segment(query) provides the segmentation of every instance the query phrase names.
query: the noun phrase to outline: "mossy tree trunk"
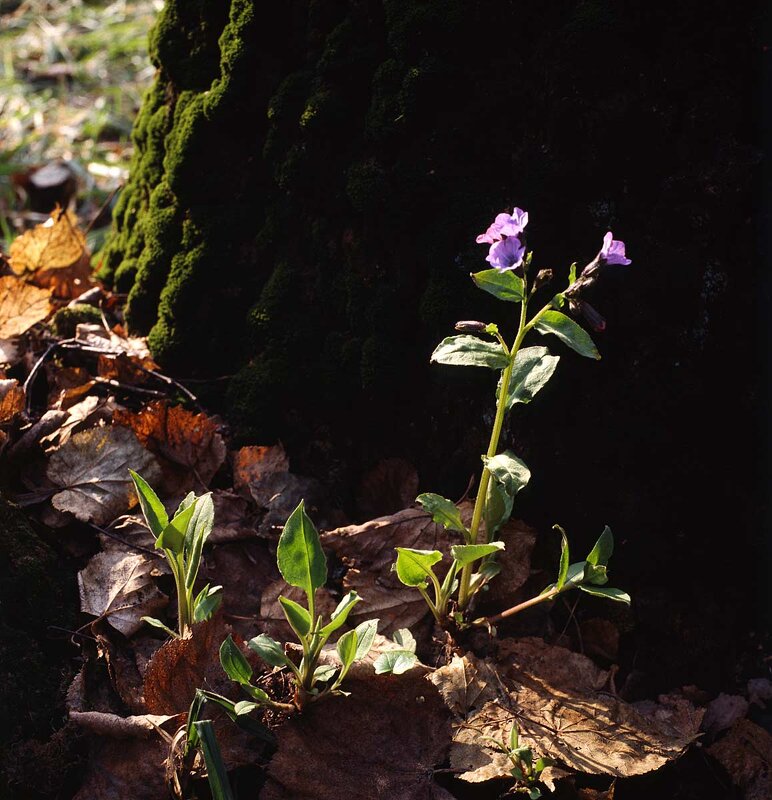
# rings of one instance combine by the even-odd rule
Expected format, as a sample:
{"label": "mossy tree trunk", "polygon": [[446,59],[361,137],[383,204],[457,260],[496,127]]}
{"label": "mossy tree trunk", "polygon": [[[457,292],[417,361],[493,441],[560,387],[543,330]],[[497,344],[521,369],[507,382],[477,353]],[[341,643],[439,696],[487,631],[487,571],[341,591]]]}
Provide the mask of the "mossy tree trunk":
{"label": "mossy tree trunk", "polygon": [[[158,74],[136,123],[134,169],[116,208],[114,233],[103,260],[102,278],[129,295],[127,313],[132,329],[147,334],[157,359],[177,376],[237,374],[228,391],[228,416],[245,438],[263,442],[277,436],[334,474],[339,465],[327,454],[406,455],[421,466],[423,487],[461,493],[485,446],[484,415],[494,404],[488,379],[427,366],[432,346],[460,318],[501,319],[500,308],[472,288],[467,274],[484,266],[485,250],[473,241],[496,213],[515,204],[529,210],[537,265],[563,272],[572,259],[594,256],[607,229],[626,241],[634,265],[608,275],[595,299],[610,324],[600,345],[604,361],[590,366],[566,358],[540,401],[514,415],[507,437],[534,470],[530,510],[537,521],[577,523],[589,542],[601,522],[617,522],[637,544],[636,568],[652,555],[643,531],[682,529],[688,507],[691,533],[680,556],[670,541],[650,563],[647,580],[658,581],[694,555],[687,544],[717,522],[716,508],[744,508],[752,477],[739,470],[708,508],[700,497],[717,486],[707,441],[732,418],[736,429],[723,463],[742,460],[733,443],[751,437],[752,364],[753,236],[749,211],[751,169],[757,161],[751,116],[756,22],[752,3],[726,14],[725,3],[574,0],[564,2],[481,0],[168,0],[150,39]],[[729,390],[716,371],[728,364],[742,379]]]}

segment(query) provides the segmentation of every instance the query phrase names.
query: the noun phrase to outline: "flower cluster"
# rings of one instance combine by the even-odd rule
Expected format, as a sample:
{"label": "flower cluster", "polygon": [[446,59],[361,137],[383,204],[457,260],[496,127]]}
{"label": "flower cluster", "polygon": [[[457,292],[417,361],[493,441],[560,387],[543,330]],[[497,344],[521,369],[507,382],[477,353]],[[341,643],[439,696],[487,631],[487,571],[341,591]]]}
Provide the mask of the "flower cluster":
{"label": "flower cluster", "polygon": [[486,231],[477,237],[477,243],[487,243],[491,245],[488,255],[486,259],[494,268],[501,272],[516,269],[522,265],[525,252],[525,246],[519,238],[528,223],[528,213],[516,207],[511,215],[506,213],[498,214],[493,222]]}

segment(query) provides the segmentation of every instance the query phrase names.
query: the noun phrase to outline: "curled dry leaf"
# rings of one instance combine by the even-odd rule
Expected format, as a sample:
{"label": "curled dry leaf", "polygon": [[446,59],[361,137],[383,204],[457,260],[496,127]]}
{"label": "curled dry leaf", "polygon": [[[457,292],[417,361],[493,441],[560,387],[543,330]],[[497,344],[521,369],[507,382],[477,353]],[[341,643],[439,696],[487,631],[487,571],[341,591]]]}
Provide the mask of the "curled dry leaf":
{"label": "curled dry leaf", "polygon": [[0,425],[7,425],[13,422],[24,409],[25,395],[24,390],[15,379],[0,379]]}
{"label": "curled dry leaf", "polygon": [[250,483],[257,482],[274,473],[285,473],[289,471],[289,460],[282,445],[278,444],[274,446],[247,446],[232,454],[234,487],[238,491],[248,491]]}
{"label": "curled dry leaf", "polygon": [[742,789],[745,800],[768,800],[772,795],[772,736],[763,728],[747,719],[741,719],[736,721],[726,736],[709,748],[707,752],[723,765],[735,785]]}
{"label": "curled dry leaf", "polygon": [[197,414],[179,406],[170,406],[160,401],[154,401],[137,413],[121,410],[114,415],[114,423],[133,430],[142,444],[161,459],[163,474],[162,488],[167,495],[180,496],[193,489],[200,491],[207,488],[212,478],[225,460],[226,448],[222,437],[218,431],[216,422],[202,413]]}
{"label": "curled dry leaf", "polygon": [[52,504],[58,511],[71,513],[80,521],[105,525],[135,505],[137,498],[128,472],[130,468],[142,474],[151,485],[160,479],[160,470],[156,461],[139,443],[135,435],[127,428],[103,426],[74,434],[71,439],[51,456],[47,470],[47,478],[62,490],[52,497]]}
{"label": "curled dry leaf", "polygon": [[[379,800],[386,797],[402,800],[449,800],[452,796],[433,781],[432,770],[444,762],[450,741],[450,718],[437,691],[416,669],[399,676],[369,674],[350,678],[345,685],[350,697],[334,697],[322,703],[313,704],[281,727],[278,750],[269,765],[267,783],[261,794],[262,800],[336,800],[347,797],[363,800]],[[345,732],[345,747],[341,748],[341,734]]]}
{"label": "curled dry leaf", "polygon": [[117,551],[99,552],[78,575],[81,610],[96,617],[104,617],[116,629],[126,636],[136,633],[143,625],[141,619],[143,615],[153,615],[167,604],[168,598],[157,589],[152,576],[157,560],[142,553],[133,554]]}
{"label": "curled dry leaf", "polygon": [[21,335],[34,325],[44,320],[50,314],[50,292],[12,276],[6,275],[0,278],[0,339],[5,340]]}
{"label": "curled dry leaf", "polygon": [[57,449],[66,443],[77,430],[96,425],[100,421],[109,422],[117,407],[114,398],[105,398],[91,395],[69,407],[66,413],[66,418],[56,430],[52,431],[40,439],[41,444],[47,452]]}
{"label": "curled dry leaf", "polygon": [[[485,745],[484,736],[500,741],[508,735],[513,722],[517,721],[521,734],[521,743],[531,746],[536,756],[548,756],[577,771],[626,777],[653,771],[681,754],[698,733],[701,712],[691,707],[674,706],[668,701],[656,705],[654,713],[643,713],[604,690],[610,674],[594,665],[586,656],[544,643],[540,638],[501,641],[497,669],[500,680],[499,697],[472,711],[457,727],[451,752],[451,766],[464,772],[459,777],[471,783],[509,775],[510,765],[506,757]],[[473,666],[479,665],[473,656],[466,656]]]}
{"label": "curled dry leaf", "polygon": [[56,298],[70,299],[82,293],[89,285],[91,276],[90,259],[85,237],[78,227],[77,217],[73,213],[57,207],[48,220],[16,238],[11,245],[8,257],[12,268],[17,275],[26,275],[40,287],[50,289]]}
{"label": "curled dry leaf", "polygon": [[[343,580],[345,590],[356,590],[363,598],[350,615],[354,625],[366,618],[377,617],[381,620],[379,628],[381,633],[388,634],[402,628],[411,628],[429,612],[427,605],[418,592],[401,584],[392,570],[396,547],[438,550],[448,554],[451,544],[460,543],[458,535],[449,534],[443,527],[434,523],[426,512],[412,508],[359,525],[346,526],[322,534],[322,544],[334,552],[349,568]],[[437,571],[441,576],[443,572],[441,567]]]}

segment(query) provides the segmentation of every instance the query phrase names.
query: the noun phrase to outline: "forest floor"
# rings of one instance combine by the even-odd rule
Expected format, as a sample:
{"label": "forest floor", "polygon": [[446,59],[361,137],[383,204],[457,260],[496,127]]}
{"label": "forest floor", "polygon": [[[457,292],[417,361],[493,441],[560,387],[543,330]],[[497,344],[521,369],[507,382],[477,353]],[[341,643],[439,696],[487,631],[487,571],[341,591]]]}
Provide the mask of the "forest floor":
{"label": "forest floor", "polygon": [[[713,696],[690,684],[646,700],[634,697],[635,667],[623,646],[634,620],[627,608],[592,598],[527,613],[497,628],[447,633],[436,627],[420,594],[400,584],[392,569],[395,546],[449,551],[454,535],[413,503],[419,479],[411,465],[386,458],[361,480],[370,507],[384,509],[384,517],[362,523],[329,502],[322,482],[295,474],[281,445],[233,446],[227,423],[201,406],[192,386],[161,373],[142,339],[128,335],[119,298],[94,282],[91,261],[107,229],[102,208],[124,181],[131,152],[130,126],[153,71],[146,54],[146,36],[160,2],[0,2],[0,210],[3,262],[0,287],[0,465],[4,498],[0,504],[0,709],[4,718],[1,795],[24,799],[128,800],[211,797],[203,759],[181,757],[180,737],[195,690],[205,688],[237,701],[247,698],[220,666],[219,647],[231,634],[259,685],[290,701],[285,669],[272,670],[244,647],[258,633],[293,642],[278,596],[299,600],[277,570],[276,553],[281,527],[301,499],[320,528],[330,579],[317,593],[318,613],[329,614],[350,590],[365,598],[350,614],[352,625],[379,618],[374,648],[343,686],[352,696],[333,696],[298,713],[251,712],[260,727],[242,728],[215,713],[215,728],[235,797],[288,798],[392,797],[407,800],[547,795],[588,800],[639,798],[764,798],[772,795],[772,738],[768,733],[772,684],[761,669],[732,692]],[[175,627],[175,583],[140,514],[129,468],[148,478],[169,511],[189,493],[212,493],[215,516],[198,583],[223,586],[223,609],[178,640],[142,620],[149,615]],[[538,593],[556,577],[533,555],[538,534],[522,521],[511,521],[500,533],[508,548],[478,611],[491,614]],[[502,751],[515,724],[534,759],[551,758],[538,783],[516,778],[519,760]],[[386,654],[406,651],[404,669],[376,675],[373,665]],[[460,502],[460,515],[468,521],[469,501]]]}

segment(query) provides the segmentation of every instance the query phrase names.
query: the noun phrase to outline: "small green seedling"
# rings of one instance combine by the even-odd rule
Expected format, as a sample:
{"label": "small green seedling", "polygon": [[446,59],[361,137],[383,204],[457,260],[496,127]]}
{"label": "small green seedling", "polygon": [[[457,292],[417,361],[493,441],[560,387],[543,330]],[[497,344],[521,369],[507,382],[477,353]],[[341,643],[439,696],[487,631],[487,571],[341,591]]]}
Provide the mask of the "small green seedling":
{"label": "small green seedling", "polygon": [[555,763],[552,759],[544,757],[539,758],[534,762],[531,747],[521,746],[519,740],[519,729],[516,722],[513,723],[508,739],[499,741],[489,737],[484,737],[493,747],[506,755],[512,764],[510,774],[516,779],[515,792],[528,794],[530,800],[537,800],[543,795],[538,785],[543,770]]}
{"label": "small green seedling", "polygon": [[[501,301],[520,305],[517,327],[512,344],[507,343],[496,324],[463,320],[455,325],[461,335],[445,338],[434,351],[430,361],[445,365],[485,368],[500,372],[496,394],[496,411],[488,450],[482,457],[482,471],[470,523],[465,523],[455,503],[439,495],[426,492],[416,499],[435,521],[460,538],[461,542],[451,548],[451,564],[441,580],[433,570],[443,559],[442,552],[397,547],[396,573],[403,584],[419,590],[440,625],[452,619],[459,624],[466,623],[474,597],[501,569],[495,558],[505,546],[496,536],[512,514],[516,496],[526,487],[532,474],[526,464],[511,451],[498,452],[505,416],[519,404],[529,404],[550,380],[560,359],[543,346],[522,347],[526,337],[533,332],[554,337],[583,358],[600,359],[599,353],[589,333],[564,312],[583,317],[594,330],[603,331],[606,322],[581,296],[597,280],[601,270],[610,265],[629,265],[624,244],[607,233],[600,251],[578,276],[576,262],[569,268],[566,289],[551,296],[537,312],[530,314],[529,306],[534,296],[553,279],[552,269],[532,271],[533,251],[526,251],[525,230],[529,214],[516,207],[512,214],[500,213],[476,242],[491,245],[487,259],[491,268],[470,275],[476,286]],[[605,580],[605,564],[592,564],[589,559],[562,572],[556,585],[545,590],[546,595],[515,608],[518,610],[553,597],[567,588],[577,588],[614,600],[629,602],[629,596],[617,590],[599,588]],[[497,618],[516,612],[512,608]]]}
{"label": "small green seedling", "polygon": [[[344,625],[351,611],[361,598],[353,590],[342,599],[325,625],[321,615],[316,615],[315,594],[327,581],[327,564],[318,533],[301,502],[284,525],[277,549],[277,565],[284,579],[289,585],[302,589],[306,596],[306,607],[281,595],[279,601],[288,623],[297,636],[302,648],[302,657],[298,665],[293,661],[280,643],[266,634],[261,634],[248,642],[248,646],[271,666],[290,669],[296,688],[294,702],[299,709],[309,702],[331,694],[345,694],[339,687],[354,662],[363,659],[371,649],[377,629],[378,619],[368,620],[343,634],[337,641],[336,650],[341,663],[340,667],[319,663],[322,650],[330,637]],[[241,685],[255,703],[266,703],[267,694],[252,684],[252,667],[229,636],[220,649],[221,663],[229,677]]]}
{"label": "small green seedling", "polygon": [[158,496],[140,475],[130,470],[145,520],[155,538],[155,547],[163,551],[174,578],[177,592],[178,632],[174,631],[160,621],[150,617],[141,618],[149,624],[162,629],[175,638],[184,638],[190,634],[192,624],[209,619],[222,602],[222,587],[207,585],[196,594],[194,589],[200,566],[204,543],[212,531],[214,520],[214,508],[210,492],[198,497],[192,492],[185,497],[171,520]]}

